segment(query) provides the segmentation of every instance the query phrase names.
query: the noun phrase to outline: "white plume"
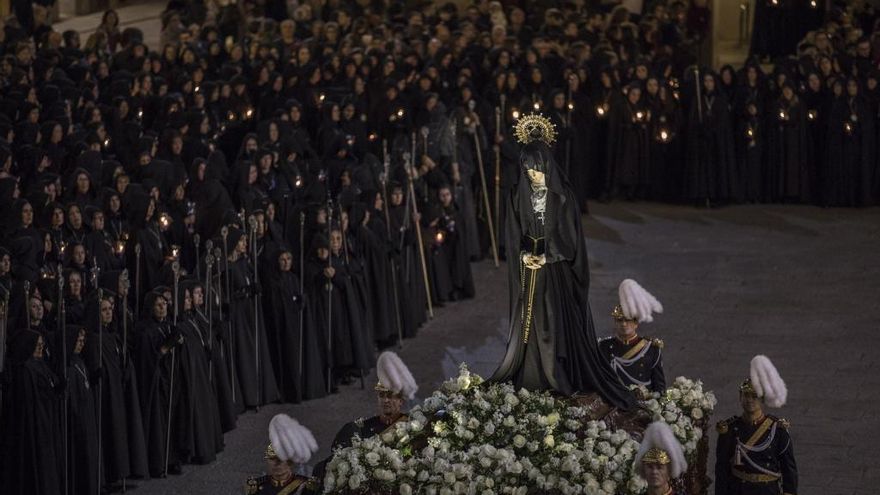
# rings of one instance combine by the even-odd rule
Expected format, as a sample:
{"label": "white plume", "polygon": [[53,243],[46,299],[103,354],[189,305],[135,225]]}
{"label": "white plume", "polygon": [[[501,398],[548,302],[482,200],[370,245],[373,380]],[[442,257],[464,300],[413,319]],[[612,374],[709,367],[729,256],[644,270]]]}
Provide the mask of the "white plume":
{"label": "white plume", "polygon": [[377,363],[377,374],[380,383],[387,388],[409,400],[413,398],[418,390],[418,386],[408,368],[399,357],[398,355],[390,351],[385,351],[379,357]]}
{"label": "white plume", "polygon": [[304,464],[308,462],[313,454],[318,451],[318,445],[311,431],[292,418],[285,414],[277,414],[271,420],[269,426],[269,434],[271,443],[279,458],[285,461],[289,460],[297,464]]}
{"label": "white plume", "polygon": [[771,407],[778,408],[784,406],[787,400],[787,387],[777,370],[768,357],[761,355],[757,355],[751,360],[750,367],[750,376],[753,387],[758,396],[763,398],[766,404]]}
{"label": "white plume", "polygon": [[663,313],[663,308],[660,302],[633,279],[625,279],[620,284],[618,289],[620,304],[625,316],[630,319],[635,319],[642,323],[649,323],[653,321],[653,313]]}
{"label": "white plume", "polygon": [[675,436],[668,424],[661,421],[657,421],[650,424],[646,429],[635,460],[637,465],[641,470],[641,461],[645,454],[652,448],[657,448],[666,452],[670,459],[670,474],[672,478],[677,478],[686,471],[688,466],[682,446]]}

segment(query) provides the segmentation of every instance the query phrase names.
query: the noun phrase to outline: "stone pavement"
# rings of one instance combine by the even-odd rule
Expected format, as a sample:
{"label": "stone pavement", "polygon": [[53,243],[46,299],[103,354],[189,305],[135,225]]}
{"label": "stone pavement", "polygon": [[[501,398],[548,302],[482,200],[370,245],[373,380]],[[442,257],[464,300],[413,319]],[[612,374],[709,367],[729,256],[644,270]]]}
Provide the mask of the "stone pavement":
{"label": "stone pavement", "polygon": [[[635,278],[664,303],[665,312],[641,332],[665,339],[665,362],[668,378],[683,375],[702,379],[720,397],[715,421],[738,412],[738,383],[747,376],[749,359],[760,352],[771,357],[789,386],[789,404],[777,414],[790,419],[801,476],[801,494],[869,495],[880,482],[873,453],[880,439],[880,362],[874,355],[877,345],[872,343],[880,316],[880,273],[877,254],[880,250],[880,209],[842,210],[795,206],[742,206],[711,210],[642,203],[619,203],[593,206],[592,217],[585,219],[591,263],[591,301],[600,333],[610,332],[611,320],[606,316],[615,302],[617,284],[624,278]],[[435,318],[399,352],[421,386],[419,397],[425,397],[464,360],[479,374],[490,374],[504,350],[507,305],[506,268],[495,269],[489,262],[473,265],[479,298],[437,309]],[[336,430],[347,421],[374,413],[373,375],[366,379],[366,391],[352,385],[333,397],[298,405],[275,405],[241,416],[238,429],[226,435],[226,450],[213,465],[185,467],[183,476],[140,483],[137,494],[237,494],[248,475],[262,472],[268,421],[276,413],[285,412],[311,428],[322,448],[318,458],[325,456]]]}

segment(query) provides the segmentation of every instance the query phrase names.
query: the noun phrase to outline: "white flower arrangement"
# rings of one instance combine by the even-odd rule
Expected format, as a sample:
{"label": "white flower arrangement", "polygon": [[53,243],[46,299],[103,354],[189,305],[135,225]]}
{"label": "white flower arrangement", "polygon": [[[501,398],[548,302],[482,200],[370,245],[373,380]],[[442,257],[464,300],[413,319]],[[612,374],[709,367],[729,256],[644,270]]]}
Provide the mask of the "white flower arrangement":
{"label": "white flower arrangement", "polygon": [[[381,434],[369,439],[355,438],[350,447],[336,451],[327,468],[324,484],[324,494],[356,494],[373,493],[411,495],[494,494],[523,495],[535,493],[602,495],[633,495],[646,492],[646,483],[637,473],[634,459],[639,445],[624,430],[611,430],[604,421],[591,421],[585,408],[572,405],[547,393],[517,390],[509,383],[482,385],[484,380],[461,365],[459,376],[445,382],[433,395],[411,411],[407,420],[399,422]],[[714,407],[715,399],[710,392],[703,393],[701,383],[679,377],[671,389],[675,398],[653,394],[645,404],[656,418],[667,421],[688,452],[693,452],[703,431],[694,424],[694,409],[707,418]]]}

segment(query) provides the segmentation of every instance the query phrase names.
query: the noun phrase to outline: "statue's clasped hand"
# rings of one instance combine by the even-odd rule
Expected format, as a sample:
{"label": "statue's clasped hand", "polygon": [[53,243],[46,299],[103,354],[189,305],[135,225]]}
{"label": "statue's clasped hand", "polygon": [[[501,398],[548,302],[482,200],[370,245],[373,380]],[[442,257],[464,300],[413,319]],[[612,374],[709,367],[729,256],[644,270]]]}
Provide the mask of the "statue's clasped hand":
{"label": "statue's clasped hand", "polygon": [[537,270],[543,267],[546,262],[546,258],[545,255],[535,255],[528,253],[522,253],[522,261],[525,267],[532,270]]}

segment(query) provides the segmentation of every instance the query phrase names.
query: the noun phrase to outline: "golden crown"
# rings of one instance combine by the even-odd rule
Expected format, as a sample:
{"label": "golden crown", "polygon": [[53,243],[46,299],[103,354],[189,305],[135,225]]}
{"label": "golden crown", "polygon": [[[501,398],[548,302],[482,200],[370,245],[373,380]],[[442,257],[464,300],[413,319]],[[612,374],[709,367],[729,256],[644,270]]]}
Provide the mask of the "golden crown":
{"label": "golden crown", "polygon": [[539,114],[532,113],[525,115],[518,119],[514,127],[514,133],[517,141],[523,144],[528,144],[537,140],[541,140],[549,146],[555,142],[557,133],[554,124],[547,118]]}
{"label": "golden crown", "polygon": [[642,458],[641,462],[644,463],[656,464],[665,465],[671,462],[669,455],[666,451],[658,448],[650,448],[645,454]]}

